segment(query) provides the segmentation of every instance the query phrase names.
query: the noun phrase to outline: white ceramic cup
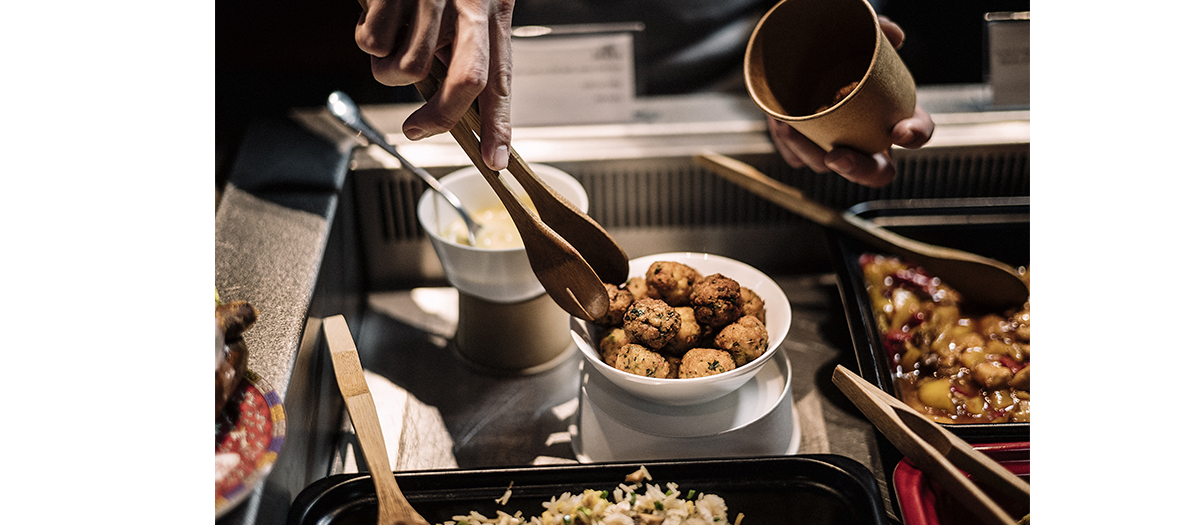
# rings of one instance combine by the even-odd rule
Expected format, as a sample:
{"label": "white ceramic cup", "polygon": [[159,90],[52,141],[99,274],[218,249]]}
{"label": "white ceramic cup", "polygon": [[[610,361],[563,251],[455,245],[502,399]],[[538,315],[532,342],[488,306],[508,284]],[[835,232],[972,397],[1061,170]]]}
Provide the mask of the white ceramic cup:
{"label": "white ceramic cup", "polygon": [[[418,218],[439,258],[448,282],[461,292],[495,303],[515,303],[536,298],[546,291],[534,275],[524,248],[491,249],[475,247],[445,239],[442,233],[460,216],[439,194],[428,190],[418,202]],[[493,189],[475,167],[459,169],[441,178],[440,183],[455,194],[470,213],[502,205]],[[573,177],[561,170],[547,165],[534,164],[530,167],[542,180],[583,212],[588,208],[588,197],[584,189]],[[501,175],[508,188],[522,196],[526,193],[511,175]]]}

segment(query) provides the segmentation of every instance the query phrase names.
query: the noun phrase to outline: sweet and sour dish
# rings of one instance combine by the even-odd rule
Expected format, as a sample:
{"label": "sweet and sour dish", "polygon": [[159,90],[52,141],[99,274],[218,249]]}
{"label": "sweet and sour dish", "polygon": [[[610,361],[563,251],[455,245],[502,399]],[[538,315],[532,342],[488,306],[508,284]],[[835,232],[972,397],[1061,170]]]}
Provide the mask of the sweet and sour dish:
{"label": "sweet and sour dish", "polygon": [[[1031,422],[1030,373],[1030,312],[1028,301],[1020,308],[1001,313],[980,313],[965,311],[959,294],[923,269],[896,258],[866,253],[860,259],[879,334],[895,372],[898,398],[941,424]],[[1027,285],[1030,276],[1026,268],[1022,275]]]}
{"label": "sweet and sour dish", "polygon": [[735,369],[763,355],[768,349],[768,334],[765,324],[765,306],[761,297],[736,281],[721,274],[702,275],[695,269],[680,262],[658,261],[651,264],[643,277],[634,277],[621,285],[606,284],[611,306],[606,315],[594,322],[603,329],[597,345],[599,355],[607,365],[633,374],[657,378],[694,378],[718,374]]}

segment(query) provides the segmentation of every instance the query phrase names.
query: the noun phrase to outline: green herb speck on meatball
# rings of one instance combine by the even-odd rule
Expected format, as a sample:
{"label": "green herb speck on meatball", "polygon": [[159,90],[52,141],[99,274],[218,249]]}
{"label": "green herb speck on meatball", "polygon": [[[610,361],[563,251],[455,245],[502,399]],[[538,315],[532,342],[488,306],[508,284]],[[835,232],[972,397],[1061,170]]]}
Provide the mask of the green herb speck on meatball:
{"label": "green herb speck on meatball", "polygon": [[622,348],[624,346],[631,343],[624,330],[618,327],[608,328],[599,341],[598,346],[599,354],[605,363],[613,364]]}
{"label": "green herb speck on meatball", "polygon": [[649,296],[662,299],[669,305],[674,307],[687,305],[695,282],[700,278],[700,274],[693,268],[682,263],[667,261],[657,261],[650,265],[645,275],[645,279]]}
{"label": "green herb speck on meatball", "polygon": [[693,286],[690,298],[690,302],[693,307],[697,322],[707,326],[720,328],[733,322],[741,316],[741,298],[740,285],[734,280],[719,274],[714,274],[698,279]]}
{"label": "green herb speck on meatball", "polygon": [[621,349],[613,366],[620,370],[637,375],[658,378],[669,378],[669,364],[663,356],[641,345],[635,344],[627,344]]}
{"label": "green herb speck on meatball", "polygon": [[646,298],[633,301],[624,316],[623,327],[628,337],[632,342],[644,345],[654,350],[658,350],[664,347],[679,332],[681,321],[679,316],[674,309],[662,300]]}
{"label": "green herb speck on meatball", "polygon": [[746,315],[721,330],[713,340],[717,348],[730,352],[737,366],[742,366],[764,354],[768,347],[768,333],[765,325],[754,316]]}
{"label": "green herb speck on meatball", "polygon": [[678,377],[684,379],[714,375],[733,370],[737,367],[730,353],[722,350],[707,348],[694,348],[687,351],[682,358],[679,368]]}

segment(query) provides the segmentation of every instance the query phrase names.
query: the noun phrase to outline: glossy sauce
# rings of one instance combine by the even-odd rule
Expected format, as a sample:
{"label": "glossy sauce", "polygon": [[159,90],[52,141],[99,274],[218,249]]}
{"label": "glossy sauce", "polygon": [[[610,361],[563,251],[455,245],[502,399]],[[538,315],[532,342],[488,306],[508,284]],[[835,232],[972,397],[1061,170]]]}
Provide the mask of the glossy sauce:
{"label": "glossy sauce", "polygon": [[[860,260],[882,344],[894,367],[898,397],[933,420],[944,423],[1031,422],[1031,402],[1029,380],[1031,358],[1029,305],[1003,313],[971,312],[961,308],[959,294],[919,267],[909,265],[897,258],[866,254]],[[1027,283],[1029,274],[1026,269],[1022,275]]]}
{"label": "glossy sauce", "polygon": [[[457,219],[440,233],[443,238],[455,243],[490,249],[506,249],[523,247],[523,242],[517,229],[510,215],[503,205],[473,211],[472,218],[482,227],[474,242],[470,242],[466,226],[461,219]],[[536,213],[535,206],[526,198],[521,198],[522,202],[526,208]]]}

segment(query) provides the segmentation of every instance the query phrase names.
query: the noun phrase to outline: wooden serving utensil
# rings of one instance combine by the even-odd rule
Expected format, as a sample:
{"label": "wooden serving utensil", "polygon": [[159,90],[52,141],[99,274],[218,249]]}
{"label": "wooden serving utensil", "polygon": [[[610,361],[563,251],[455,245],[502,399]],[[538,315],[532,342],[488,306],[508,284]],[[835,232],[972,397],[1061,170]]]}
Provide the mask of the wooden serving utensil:
{"label": "wooden serving utensil", "polygon": [[922,266],[957,290],[972,304],[987,308],[1004,309],[1021,306],[1029,297],[1029,287],[1015,269],[999,261],[960,250],[923,243],[895,233],[852,214],[835,210],[809,199],[799,190],[769,177],[748,164],[716,153],[706,152],[694,157],[697,163],[749,191],[805,218],[856,238],[880,250],[891,252]]}
{"label": "wooden serving utensil", "polygon": [[[844,366],[838,365],[833,374],[833,382],[881,432],[895,447],[984,522],[997,525],[1010,525],[1029,512],[1031,488],[1028,483],[944,428],[896,398],[880,390]],[[1013,503],[1014,508],[1005,510],[978,486],[986,486]],[[964,471],[972,475],[974,482],[965,475]]]}
{"label": "wooden serving utensil", "polygon": [[[478,108],[473,104],[450,132],[502,201],[520,234],[534,273],[556,303],[567,312],[584,320],[592,321],[606,314],[609,302],[603,282],[618,284],[626,279],[629,269],[629,259],[612,237],[599,225],[540,180],[519,155],[511,147],[508,169],[530,196],[537,210],[536,214],[524,207],[517,196],[506,187],[498,172],[490,169],[482,160],[478,135],[480,129]],[[428,99],[437,92],[446,73],[446,66],[436,57],[430,75],[415,85],[424,97]]]}
{"label": "wooden serving utensil", "polygon": [[323,320],[323,329],[329,348],[336,378],[368,467],[375,485],[378,499],[378,525],[430,525],[421,515],[416,512],[401,492],[391,468],[375,405],[364,376],[355,344],[344,316],[336,315]]}
{"label": "wooden serving utensil", "polygon": [[[604,283],[620,284],[627,279],[629,272],[629,258],[625,252],[602,226],[548,185],[536,174],[516,151],[510,147],[507,170],[520,184],[532,200],[538,214],[545,224],[572,245],[594,270]],[[437,91],[447,72],[447,66],[435,57],[429,78],[417,84],[419,91],[427,98]],[[479,134],[480,113],[477,100],[466,113],[472,118],[461,121],[474,133]]]}

